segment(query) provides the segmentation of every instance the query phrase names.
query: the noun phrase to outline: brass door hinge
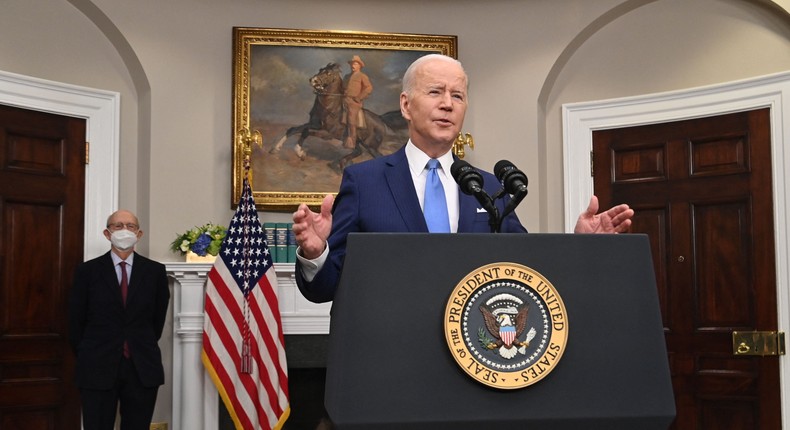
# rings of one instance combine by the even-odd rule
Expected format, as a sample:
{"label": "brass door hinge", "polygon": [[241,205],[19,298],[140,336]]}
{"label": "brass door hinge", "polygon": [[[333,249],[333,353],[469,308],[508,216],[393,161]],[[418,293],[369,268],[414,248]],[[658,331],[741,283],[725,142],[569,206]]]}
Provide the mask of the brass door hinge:
{"label": "brass door hinge", "polygon": [[732,337],[733,355],[770,356],[785,355],[785,345],[784,332],[780,331],[732,331]]}
{"label": "brass door hinge", "polygon": [[85,144],[85,164],[88,165],[89,165],[90,155],[90,143],[86,141]]}
{"label": "brass door hinge", "polygon": [[590,173],[591,177],[594,177],[594,152],[592,151],[590,151]]}

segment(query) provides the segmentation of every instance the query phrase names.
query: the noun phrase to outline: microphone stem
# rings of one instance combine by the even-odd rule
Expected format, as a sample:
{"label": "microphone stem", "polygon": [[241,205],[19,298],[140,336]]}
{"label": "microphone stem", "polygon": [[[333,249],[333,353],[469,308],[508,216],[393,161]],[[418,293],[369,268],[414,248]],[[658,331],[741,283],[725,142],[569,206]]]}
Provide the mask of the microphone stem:
{"label": "microphone stem", "polygon": [[497,217],[495,213],[489,213],[489,224],[491,227],[491,232],[494,233],[500,233],[501,225],[501,220],[500,222],[498,215]]}
{"label": "microphone stem", "polygon": [[527,194],[527,191],[522,192],[520,191],[514,194],[506,206],[499,221],[500,226],[505,217],[509,215],[524,198]]}
{"label": "microphone stem", "polygon": [[489,214],[489,223],[492,233],[499,233],[500,229],[501,222],[498,211],[497,207],[493,204],[493,200],[481,189],[475,190],[474,194],[478,201]]}

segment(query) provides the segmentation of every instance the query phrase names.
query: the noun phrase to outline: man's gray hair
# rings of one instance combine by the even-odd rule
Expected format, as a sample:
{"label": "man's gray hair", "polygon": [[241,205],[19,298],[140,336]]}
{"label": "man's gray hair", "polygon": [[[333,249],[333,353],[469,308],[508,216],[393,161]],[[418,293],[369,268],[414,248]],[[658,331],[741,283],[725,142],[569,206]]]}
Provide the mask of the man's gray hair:
{"label": "man's gray hair", "polygon": [[[466,73],[460,61],[452,57],[441,54],[429,54],[416,59],[407,69],[402,80],[402,91],[407,94],[411,94],[414,85],[416,72],[426,62],[434,60],[441,60],[457,64],[459,66],[466,77]],[[468,84],[468,76],[467,78],[467,86]]]}

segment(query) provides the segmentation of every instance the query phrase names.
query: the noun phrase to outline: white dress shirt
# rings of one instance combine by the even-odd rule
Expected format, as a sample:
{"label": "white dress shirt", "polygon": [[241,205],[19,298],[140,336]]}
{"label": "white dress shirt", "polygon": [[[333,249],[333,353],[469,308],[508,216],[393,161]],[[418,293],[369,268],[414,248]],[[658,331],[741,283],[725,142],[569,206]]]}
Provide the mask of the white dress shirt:
{"label": "white dress shirt", "polygon": [[122,274],[119,262],[124,261],[127,263],[126,267],[127,277],[127,281],[130,281],[132,272],[134,255],[133,251],[125,260],[123,260],[117,255],[113,252],[110,252],[111,256],[115,269],[118,281],[120,286],[120,283]]}

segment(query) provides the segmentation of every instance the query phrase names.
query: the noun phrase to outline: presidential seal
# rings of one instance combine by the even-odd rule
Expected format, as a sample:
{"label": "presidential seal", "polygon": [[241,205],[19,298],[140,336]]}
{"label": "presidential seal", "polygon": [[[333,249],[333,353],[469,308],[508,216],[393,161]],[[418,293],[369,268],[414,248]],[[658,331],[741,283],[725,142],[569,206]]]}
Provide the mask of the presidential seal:
{"label": "presidential seal", "polygon": [[444,317],[444,329],[448,347],[458,365],[471,377],[482,384],[501,389],[517,389],[526,387],[543,379],[556,367],[566,348],[568,329],[566,309],[560,296],[553,286],[544,276],[528,267],[513,263],[495,263],[481,267],[470,273],[456,286],[448,300]]}

